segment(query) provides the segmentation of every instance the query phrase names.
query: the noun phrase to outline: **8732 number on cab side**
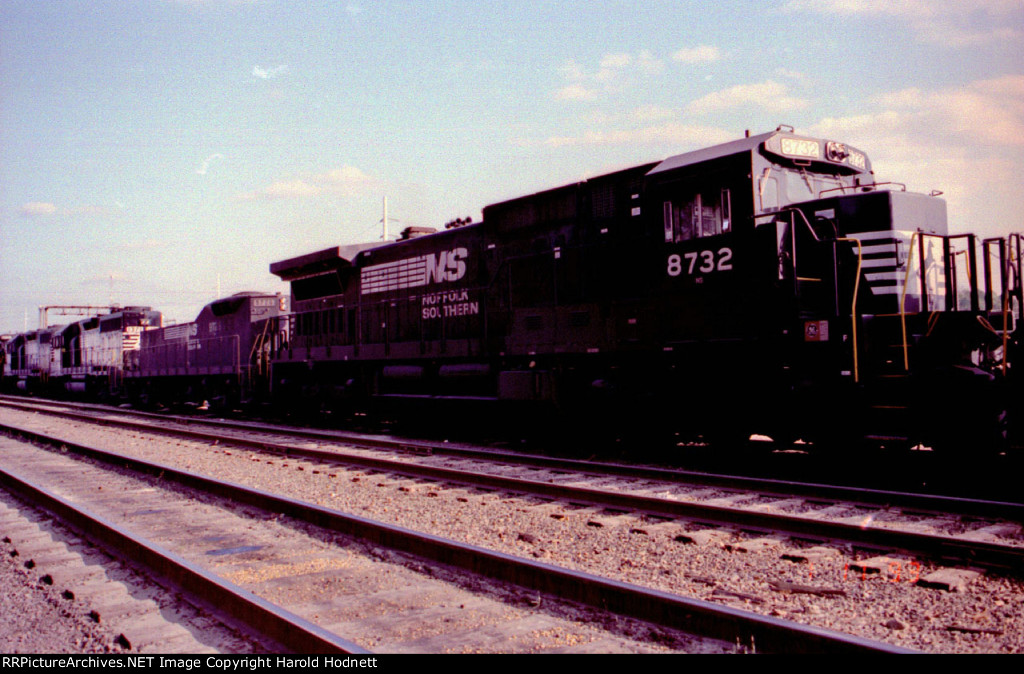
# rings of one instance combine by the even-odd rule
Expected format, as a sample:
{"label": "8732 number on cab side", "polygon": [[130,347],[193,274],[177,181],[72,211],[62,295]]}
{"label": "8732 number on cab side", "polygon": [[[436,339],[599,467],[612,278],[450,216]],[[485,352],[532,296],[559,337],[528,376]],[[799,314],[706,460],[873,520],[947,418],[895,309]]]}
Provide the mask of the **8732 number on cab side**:
{"label": "8732 number on cab side", "polygon": [[667,273],[670,277],[703,275],[718,272],[732,270],[732,250],[728,247],[723,247],[716,250],[709,250],[693,251],[682,254],[670,254],[667,259]]}

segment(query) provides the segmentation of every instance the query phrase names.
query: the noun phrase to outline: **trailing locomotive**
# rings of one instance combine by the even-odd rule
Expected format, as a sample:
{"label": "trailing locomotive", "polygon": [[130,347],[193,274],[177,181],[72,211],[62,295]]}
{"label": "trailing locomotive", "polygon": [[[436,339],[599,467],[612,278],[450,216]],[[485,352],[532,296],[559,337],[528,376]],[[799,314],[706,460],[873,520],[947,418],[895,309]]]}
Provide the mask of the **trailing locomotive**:
{"label": "trailing locomotive", "polygon": [[54,326],[18,335],[6,340],[0,361],[5,389],[52,395],[87,393],[91,396],[132,400],[147,405],[182,403],[211,403],[226,407],[264,397],[269,388],[269,355],[287,339],[287,322],[280,319],[287,313],[288,299],[278,294],[244,292],[206,304],[194,322],[163,327],[161,314],[146,307],[130,307],[91,317],[68,325]]}
{"label": "trailing locomotive", "polygon": [[5,354],[0,360],[5,388],[44,393],[69,393],[115,394],[120,392],[125,373],[137,365],[141,334],[162,325],[162,314],[147,307],[111,308],[108,314],[97,315],[66,325],[52,326],[13,336],[4,346]]}
{"label": "trailing locomotive", "polygon": [[843,143],[796,135],[789,127],[488,206],[482,222],[435,233],[409,231],[396,243],[330,249],[271,264],[270,271],[292,285],[290,341],[274,354],[272,383],[278,398],[341,405],[353,400],[485,400],[549,405],[593,419],[616,419],[632,425],[660,425],[718,440],[763,433],[779,439],[873,438],[940,445],[966,439],[998,447],[1004,438],[1020,304],[1020,237],[979,241],[972,235],[948,235],[944,200],[875,183],[867,155]]}
{"label": "trailing locomotive", "polygon": [[287,339],[287,326],[280,319],[287,311],[287,299],[279,294],[243,292],[210,303],[202,309],[194,322],[160,328],[143,333],[137,361],[126,372],[126,394],[147,405],[187,402],[196,404],[211,403],[224,407],[259,398],[269,387],[269,354]]}

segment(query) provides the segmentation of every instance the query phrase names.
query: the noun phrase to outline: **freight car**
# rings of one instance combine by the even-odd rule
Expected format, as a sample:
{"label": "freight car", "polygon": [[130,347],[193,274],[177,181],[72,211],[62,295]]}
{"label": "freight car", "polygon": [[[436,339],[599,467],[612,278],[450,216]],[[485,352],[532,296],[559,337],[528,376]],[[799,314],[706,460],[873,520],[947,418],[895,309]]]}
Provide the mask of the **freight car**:
{"label": "freight car", "polygon": [[738,440],[759,432],[783,441],[799,437],[814,441],[872,437],[887,443],[1002,446],[1010,400],[1020,398],[1012,370],[1021,305],[1021,237],[985,239],[947,233],[945,201],[876,182],[866,153],[840,142],[798,135],[788,126],[772,131],[485,207],[482,222],[432,233],[408,229],[397,243],[326,249],[270,265],[270,271],[291,284],[290,334],[272,356],[272,389],[278,399],[338,407],[370,401],[493,401],[558,409],[593,422],[611,420],[631,427],[666,428],[714,440]]}

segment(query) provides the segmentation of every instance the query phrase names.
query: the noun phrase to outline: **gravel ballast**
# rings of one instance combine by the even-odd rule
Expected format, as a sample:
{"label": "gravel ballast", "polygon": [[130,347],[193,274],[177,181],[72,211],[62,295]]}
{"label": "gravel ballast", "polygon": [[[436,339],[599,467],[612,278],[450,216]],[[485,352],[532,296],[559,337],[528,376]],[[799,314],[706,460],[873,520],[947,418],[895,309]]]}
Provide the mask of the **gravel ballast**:
{"label": "gravel ballast", "polygon": [[349,470],[246,450],[101,428],[23,412],[0,410],[0,421],[281,494],[361,516],[690,597],[932,652],[1021,652],[1024,648],[1024,584],[1018,579],[983,573],[954,591],[924,587],[912,582],[942,568],[926,560],[914,560],[894,552],[880,574],[852,570],[853,564],[869,555],[838,546],[796,555],[792,553],[816,545],[711,529],[698,524],[648,520],[638,515],[608,513],[525,497],[442,485],[356,470]]}

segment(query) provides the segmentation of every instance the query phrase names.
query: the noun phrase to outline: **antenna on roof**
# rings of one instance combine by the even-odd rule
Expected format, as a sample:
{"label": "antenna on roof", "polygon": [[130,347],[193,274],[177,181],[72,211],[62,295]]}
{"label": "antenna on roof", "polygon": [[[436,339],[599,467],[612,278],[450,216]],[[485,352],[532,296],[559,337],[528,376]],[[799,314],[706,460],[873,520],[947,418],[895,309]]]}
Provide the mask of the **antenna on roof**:
{"label": "antenna on roof", "polygon": [[383,198],[383,216],[382,218],[383,228],[381,240],[388,241],[388,217],[387,198],[385,195]]}

